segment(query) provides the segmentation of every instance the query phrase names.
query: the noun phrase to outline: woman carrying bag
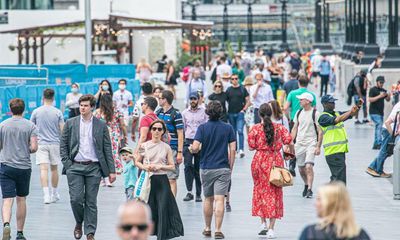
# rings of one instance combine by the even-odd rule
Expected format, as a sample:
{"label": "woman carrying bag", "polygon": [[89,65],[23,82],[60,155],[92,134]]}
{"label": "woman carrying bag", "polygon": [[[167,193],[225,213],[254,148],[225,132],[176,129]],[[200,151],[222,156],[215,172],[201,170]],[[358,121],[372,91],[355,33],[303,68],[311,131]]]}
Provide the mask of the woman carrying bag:
{"label": "woman carrying bag", "polygon": [[[251,168],[254,185],[253,191],[252,210],[252,215],[257,216],[261,218],[261,223],[259,235],[267,235],[268,238],[275,238],[274,228],[276,219],[283,217],[283,196],[282,187],[278,187],[270,183],[270,173],[273,167],[283,167],[284,163],[281,152],[282,145],[289,145],[290,152],[293,152],[293,146],[292,139],[289,132],[283,125],[272,122],[271,118],[272,114],[272,110],[269,104],[265,103],[259,107],[259,115],[262,121],[261,123],[254,125],[250,131],[248,138],[248,142],[250,150],[257,150],[252,161]],[[269,225],[267,225],[266,219],[270,220]]]}
{"label": "woman carrying bag", "polygon": [[142,144],[139,149],[139,155],[135,161],[136,166],[150,175],[150,192],[148,198],[148,203],[152,212],[152,217],[154,224],[154,231],[153,235],[156,235],[158,240],[169,239],[182,236],[184,235],[183,225],[177,204],[173,194],[172,193],[167,176],[167,171],[171,171],[175,170],[175,165],[173,160],[172,151],[169,145],[162,141],[162,137],[167,131],[165,123],[160,120],[156,120],[149,127],[152,135],[152,139]]}

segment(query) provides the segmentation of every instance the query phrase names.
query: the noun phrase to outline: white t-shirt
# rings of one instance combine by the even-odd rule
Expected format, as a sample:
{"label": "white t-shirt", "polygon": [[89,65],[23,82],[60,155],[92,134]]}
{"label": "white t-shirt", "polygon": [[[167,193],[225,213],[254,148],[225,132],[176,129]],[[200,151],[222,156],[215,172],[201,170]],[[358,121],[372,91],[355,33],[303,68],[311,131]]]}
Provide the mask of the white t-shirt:
{"label": "white t-shirt", "polygon": [[225,73],[229,73],[230,76],[232,74],[232,70],[231,66],[227,65],[229,64],[224,63],[217,66],[216,74],[218,75],[221,79],[224,74]]}
{"label": "white t-shirt", "polygon": [[122,90],[118,90],[114,92],[113,96],[113,100],[115,103],[116,108],[122,113],[123,113],[125,117],[128,117],[129,113],[129,109],[128,105],[130,101],[133,101],[133,97],[131,93],[127,90],[121,91]]}
{"label": "white t-shirt", "polygon": [[[396,115],[400,110],[400,102],[398,102],[398,103],[394,105],[390,114],[388,118],[389,119],[391,119],[393,121],[391,125],[392,131],[393,129]],[[399,130],[400,120],[398,116],[398,122],[395,124],[397,124],[396,129],[397,127],[397,132]],[[383,124],[383,128],[387,129],[387,128],[385,124]],[[400,116],[400,112],[399,115]]]}
{"label": "white t-shirt", "polygon": [[320,68],[319,68],[321,64],[322,60],[323,59],[321,55],[315,55],[312,59],[311,64],[312,62],[312,71],[315,72],[320,72]]}
{"label": "white t-shirt", "polygon": [[[317,142],[317,138],[318,134],[315,129],[314,122],[312,117],[314,108],[307,111],[303,109],[302,109],[297,119],[298,110],[295,115],[294,122],[297,123],[298,121],[298,127],[296,139],[296,145],[304,145],[302,146],[315,145]],[[320,112],[316,111],[315,116],[315,123],[318,127],[318,123],[319,113]]]}

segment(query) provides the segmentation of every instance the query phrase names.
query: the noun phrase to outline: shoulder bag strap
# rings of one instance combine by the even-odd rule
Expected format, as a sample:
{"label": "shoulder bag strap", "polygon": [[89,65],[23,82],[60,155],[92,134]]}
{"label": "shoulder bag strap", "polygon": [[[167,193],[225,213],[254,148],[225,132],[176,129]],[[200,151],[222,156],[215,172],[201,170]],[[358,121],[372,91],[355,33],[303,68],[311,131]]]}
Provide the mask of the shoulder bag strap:
{"label": "shoulder bag strap", "polygon": [[394,126],[392,132],[392,138],[394,138],[396,131],[397,123],[399,112],[397,112],[395,117]]}

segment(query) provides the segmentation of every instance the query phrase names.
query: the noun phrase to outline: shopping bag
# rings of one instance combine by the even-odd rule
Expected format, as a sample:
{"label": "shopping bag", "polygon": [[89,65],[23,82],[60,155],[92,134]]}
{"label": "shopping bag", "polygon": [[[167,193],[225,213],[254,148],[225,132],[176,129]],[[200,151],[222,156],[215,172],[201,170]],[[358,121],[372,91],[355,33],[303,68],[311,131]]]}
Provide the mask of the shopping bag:
{"label": "shopping bag", "polygon": [[278,187],[282,187],[291,186],[293,185],[293,178],[289,171],[286,168],[282,167],[273,166],[270,172],[269,182],[274,185]]}
{"label": "shopping bag", "polygon": [[140,175],[137,181],[136,182],[134,192],[134,199],[136,199],[147,203],[149,198],[150,193],[151,185],[150,173],[146,171],[142,170]]}

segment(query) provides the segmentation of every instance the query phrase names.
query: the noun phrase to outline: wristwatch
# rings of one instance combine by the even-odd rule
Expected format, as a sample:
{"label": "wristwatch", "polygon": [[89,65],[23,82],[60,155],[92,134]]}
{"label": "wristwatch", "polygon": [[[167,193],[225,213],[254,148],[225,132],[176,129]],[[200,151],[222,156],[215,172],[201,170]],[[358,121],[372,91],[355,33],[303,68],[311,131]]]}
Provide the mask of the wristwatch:
{"label": "wristwatch", "polygon": [[182,153],[182,151],[177,151],[178,153]]}

